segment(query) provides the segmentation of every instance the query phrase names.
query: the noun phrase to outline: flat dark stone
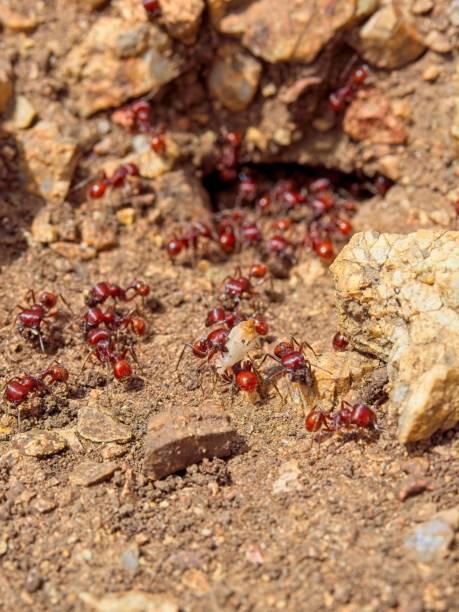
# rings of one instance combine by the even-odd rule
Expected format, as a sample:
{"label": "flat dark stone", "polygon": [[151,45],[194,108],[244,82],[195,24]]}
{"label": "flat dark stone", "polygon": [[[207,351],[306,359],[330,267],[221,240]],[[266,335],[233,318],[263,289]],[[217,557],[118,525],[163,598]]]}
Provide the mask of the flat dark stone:
{"label": "flat dark stone", "polygon": [[227,457],[232,454],[238,435],[227,416],[220,405],[212,401],[207,401],[198,406],[189,406],[171,407],[150,419],[144,445],[144,472],[151,479],[160,479],[201,461],[205,458],[220,457]]}

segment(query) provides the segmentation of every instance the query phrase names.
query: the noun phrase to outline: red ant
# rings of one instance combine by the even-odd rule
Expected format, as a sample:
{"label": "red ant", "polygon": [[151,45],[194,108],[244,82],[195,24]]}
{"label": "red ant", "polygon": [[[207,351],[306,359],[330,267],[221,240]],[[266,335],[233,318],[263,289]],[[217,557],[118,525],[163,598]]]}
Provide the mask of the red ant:
{"label": "red ant", "polygon": [[343,430],[364,429],[378,431],[377,418],[375,412],[367,405],[361,402],[358,402],[352,405],[343,400],[341,403],[339,411],[332,415],[326,413],[316,408],[310,411],[305,419],[305,426],[308,431],[314,433],[320,431],[322,428],[330,432],[335,432]]}
{"label": "red ant", "polygon": [[[50,366],[40,374],[36,376],[25,374],[20,377],[14,377],[7,382],[4,391],[4,397],[16,407],[27,399],[32,394],[41,391],[48,391],[48,386],[57,382],[62,383],[66,386],[69,376],[68,370],[62,365],[56,362]],[[18,421],[21,415],[18,410]]]}
{"label": "red ant", "polygon": [[204,338],[197,339],[193,344],[188,343],[184,344],[175,368],[177,370],[187,347],[191,349],[194,356],[201,359],[206,358],[207,363],[218,353],[226,352],[226,344],[228,337],[229,330],[221,327],[213,330]]}
{"label": "red ant", "polygon": [[206,318],[205,325],[206,327],[210,327],[218,323],[227,325],[228,331],[243,320],[245,320],[249,317],[242,313],[237,313],[230,310],[226,310],[221,306],[217,306],[208,311]]}
{"label": "red ant", "polygon": [[356,92],[365,82],[369,75],[369,70],[368,66],[364,64],[354,69],[345,84],[334,92],[329,95],[329,103],[332,110],[336,113],[341,112],[352,100]]}
{"label": "red ant", "polygon": [[167,149],[167,145],[166,138],[164,134],[161,129],[153,129],[153,127],[151,131],[152,137],[150,145],[152,150],[156,153],[161,156],[165,156]]}
{"label": "red ant", "polygon": [[254,244],[261,242],[262,238],[261,232],[256,223],[247,223],[242,225],[240,229],[240,234],[241,240],[249,244]]}
{"label": "red ant", "polygon": [[107,187],[119,188],[123,186],[127,177],[130,176],[139,176],[140,173],[137,165],[129,162],[121,165],[116,169],[111,178],[103,177],[92,182],[88,189],[88,196],[92,199],[101,199],[105,194]]}
{"label": "red ant", "polygon": [[257,390],[259,383],[258,375],[253,370],[253,364],[250,362],[245,363],[239,362],[232,366],[232,373],[225,372],[222,376],[223,382],[231,384],[238,390],[248,393],[252,393]]}
{"label": "red ant", "polygon": [[286,374],[291,382],[298,382],[309,386],[313,386],[314,380],[310,362],[305,358],[304,351],[304,347],[308,347],[315,355],[314,349],[306,342],[299,343],[293,338],[289,341],[283,341],[277,344],[274,348],[274,355],[266,354],[263,359],[262,363],[269,357],[282,366],[281,370],[274,375],[276,376]]}
{"label": "red ant", "polygon": [[337,332],[334,336],[332,342],[333,348],[336,350],[341,351],[346,350],[346,349],[348,345],[348,341],[344,335],[343,335],[339,332]]}
{"label": "red ant", "polygon": [[238,301],[244,297],[244,295],[253,296],[254,294],[253,286],[252,286],[250,278],[243,275],[239,267],[236,272],[239,275],[232,277],[227,277],[224,286],[224,292],[226,296],[234,299]]}
{"label": "red ant", "polygon": [[160,12],[160,5],[158,0],[143,0],[143,5],[145,10],[148,14],[149,16],[156,17]]}
{"label": "red ant", "polygon": [[[111,365],[114,376],[118,380],[130,377],[132,374],[132,369],[129,363],[125,358],[129,350],[138,364],[133,348],[125,349],[120,352],[116,352],[114,340],[112,334],[108,330],[98,329],[93,329],[88,334],[87,340],[88,344],[95,348],[89,355],[94,354],[100,363]],[[83,367],[87,361],[85,360]]]}
{"label": "red ant", "polygon": [[122,327],[130,328],[133,333],[138,336],[142,336],[145,334],[146,326],[145,322],[141,317],[137,316],[135,310],[127,314],[121,314],[111,307],[104,313],[99,307],[92,307],[85,312],[84,317],[85,326],[86,330],[96,328],[103,324],[110,329],[118,329]]}
{"label": "red ant", "polygon": [[334,256],[334,248],[333,244],[329,238],[324,238],[320,223],[315,222],[310,224],[309,228],[304,237],[304,244],[320,257],[320,258],[326,262],[330,262]]}
{"label": "red ant", "polygon": [[240,267],[236,268],[235,276],[231,276],[225,279],[224,290],[225,295],[238,301],[244,297],[244,295],[251,296],[255,295],[254,287],[252,283],[252,279],[256,279],[260,281],[258,284],[260,284],[266,280],[269,274],[268,267],[264,264],[258,262],[251,265],[247,276],[244,276]]}
{"label": "red ant", "polygon": [[28,308],[17,304],[17,307],[22,311],[15,317],[15,321],[19,320],[17,327],[18,331],[22,333],[26,330],[30,331],[33,335],[38,336],[41,349],[44,353],[44,346],[41,331],[41,324],[47,324],[47,318],[56,317],[59,311],[55,308],[58,298],[55,293],[48,291],[44,291],[39,294],[37,301],[33,289],[27,293],[27,298],[31,297],[33,302]]}
{"label": "red ant", "polygon": [[258,184],[256,180],[250,173],[244,171],[239,174],[239,179],[237,201],[239,203],[244,201],[248,202],[252,202],[256,199],[258,191]]}
{"label": "red ant", "polygon": [[225,141],[222,147],[219,160],[217,164],[217,169],[220,179],[225,182],[230,182],[235,180],[238,176],[237,169],[239,162],[240,152],[242,141],[242,135],[238,132],[227,131],[225,127],[222,131],[224,140]]}
{"label": "red ant", "polygon": [[[147,297],[150,293],[150,287],[142,281],[138,280],[134,280],[124,289],[115,284],[110,284],[104,281],[97,283],[89,292],[85,299],[86,303],[89,307],[93,307],[103,303],[111,297],[114,301],[119,300],[124,302],[128,302],[139,296],[143,298]],[[126,295],[131,291],[133,292],[131,296]]]}
{"label": "red ant", "polygon": [[259,335],[267,335],[269,330],[267,322],[259,314],[247,315],[243,313],[226,310],[221,306],[217,306],[208,311],[206,318],[205,325],[206,327],[210,327],[218,323],[221,324],[225,324],[228,330],[230,330],[241,322],[250,319],[254,319],[255,323],[255,329]]}
{"label": "red ant", "polygon": [[199,241],[201,238],[210,239],[214,239],[211,229],[204,223],[200,221],[193,221],[189,230],[183,233],[183,235],[179,237],[175,237],[166,243],[165,248],[170,258],[173,259],[186,249],[191,247],[194,256],[199,245]]}

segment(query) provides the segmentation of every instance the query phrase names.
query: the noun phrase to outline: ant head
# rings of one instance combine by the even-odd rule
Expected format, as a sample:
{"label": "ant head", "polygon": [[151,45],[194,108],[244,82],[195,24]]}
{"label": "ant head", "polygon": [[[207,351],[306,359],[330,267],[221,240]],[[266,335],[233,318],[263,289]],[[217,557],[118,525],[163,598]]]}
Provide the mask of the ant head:
{"label": "ant head", "polygon": [[143,297],[147,297],[150,293],[150,287],[142,281],[136,281],[135,286],[135,288],[138,294]]}
{"label": "ant head", "polygon": [[38,299],[39,304],[43,306],[48,309],[54,308],[57,302],[57,296],[55,293],[48,291],[44,291],[39,294]]}
{"label": "ant head", "polygon": [[137,336],[141,336],[145,334],[146,326],[145,322],[142,318],[138,317],[133,317],[131,320],[131,324],[132,330]]}
{"label": "ant head", "polygon": [[209,344],[207,340],[208,339],[200,339],[196,341],[195,341],[191,347],[194,355],[195,356],[199,358],[203,358],[207,355],[209,348]]}
{"label": "ant head", "polygon": [[54,380],[60,382],[67,382],[69,377],[69,373],[67,369],[68,368],[66,368],[60,364],[56,363],[57,364],[53,364],[50,368],[50,372],[52,375]]}
{"label": "ant head", "polygon": [[313,433],[318,431],[325,425],[327,421],[326,416],[322,411],[317,408],[315,408],[309,412],[305,419],[305,427],[307,431]]}
{"label": "ant head", "polygon": [[182,252],[185,247],[186,249],[186,242],[182,239],[172,239],[164,245],[168,255],[172,258],[178,256]]}
{"label": "ant head", "polygon": [[267,335],[269,330],[269,327],[266,321],[260,317],[254,317],[255,325],[255,329],[258,334],[262,336]]}
{"label": "ant head", "polygon": [[266,275],[268,271],[268,269],[266,265],[261,263],[256,263],[251,266],[249,273],[249,277],[260,279],[264,278]]}
{"label": "ant head", "polygon": [[282,341],[276,345],[274,349],[274,355],[279,358],[281,358],[290,352],[294,351],[294,345],[292,341]]}
{"label": "ant head", "polygon": [[207,337],[206,341],[209,346],[223,350],[226,344],[228,336],[228,330],[225,328],[217,328],[209,333]]}
{"label": "ant head", "polygon": [[372,409],[367,405],[358,401],[352,408],[351,421],[354,425],[365,428],[374,428],[376,425],[376,415]]}
{"label": "ant head", "polygon": [[110,297],[110,286],[107,282],[103,281],[98,283],[91,289],[89,293],[85,298],[85,303],[90,307],[92,307],[103,302]]}

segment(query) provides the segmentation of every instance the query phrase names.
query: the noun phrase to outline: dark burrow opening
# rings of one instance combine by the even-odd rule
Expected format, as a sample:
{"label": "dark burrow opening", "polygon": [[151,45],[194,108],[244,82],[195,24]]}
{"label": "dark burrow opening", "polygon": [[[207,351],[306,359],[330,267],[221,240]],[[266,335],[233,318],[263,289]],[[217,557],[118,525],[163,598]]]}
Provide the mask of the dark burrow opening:
{"label": "dark burrow opening", "polygon": [[[259,199],[269,194],[279,201],[283,199],[283,204],[272,213],[279,214],[283,210],[287,213],[315,195],[326,192],[353,201],[356,205],[378,194],[383,196],[393,184],[391,180],[380,174],[368,178],[360,169],[347,173],[337,169],[331,169],[321,166],[310,166],[294,163],[248,163],[236,165],[229,175],[225,176],[226,168],[217,168],[204,174],[203,185],[209,194],[213,211],[217,212],[240,205],[245,206],[256,205]],[[270,212],[266,207],[266,213]]]}
{"label": "dark burrow opening", "polygon": [[213,164],[202,179],[211,201],[212,212],[210,223],[196,220],[176,234],[165,246],[172,259],[187,260],[181,255],[191,251],[193,259],[201,254],[211,259],[226,258],[247,248],[253,249],[253,257],[267,265],[275,277],[287,277],[291,268],[297,262],[302,251],[307,251],[329,264],[353,234],[352,218],[362,203],[378,194],[383,196],[393,183],[381,174],[371,178],[358,171],[347,173],[338,170],[287,163],[263,164],[240,164],[238,159],[240,142],[236,134],[230,134]]}

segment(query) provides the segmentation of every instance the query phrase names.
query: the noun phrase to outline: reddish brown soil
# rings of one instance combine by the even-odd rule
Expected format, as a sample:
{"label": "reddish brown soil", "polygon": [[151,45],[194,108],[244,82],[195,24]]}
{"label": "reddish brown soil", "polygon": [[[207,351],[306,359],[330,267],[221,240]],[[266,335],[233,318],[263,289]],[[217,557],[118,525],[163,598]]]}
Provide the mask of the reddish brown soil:
{"label": "reddish brown soil", "polygon": [[[44,203],[24,192],[16,180],[14,160],[0,188],[9,192],[0,212],[10,220],[3,225],[0,255],[0,374],[2,383],[23,370],[40,370],[45,357],[12,329],[16,303],[21,302],[29,288],[54,288],[64,294],[76,314],[83,310],[83,293],[95,282],[105,278],[122,283],[139,276],[151,285],[153,300],[145,312],[150,330],[138,353],[146,374],[143,384],[125,386],[109,380],[107,386],[97,386],[105,374],[95,364],[80,372],[84,350],[78,329],[68,320],[48,345],[49,359],[63,360],[72,372],[70,397],[59,390],[48,400],[44,416],[23,420],[22,429],[74,427],[79,408],[90,403],[108,411],[131,428],[135,437],[117,461],[120,467],[111,481],[87,488],[70,486],[67,476],[84,459],[102,460],[103,446],[83,440],[81,453],[72,449],[43,461],[21,456],[10,467],[7,459],[16,426],[0,440],[0,543],[7,542],[6,550],[0,549],[0,609],[10,610],[86,610],[78,593],[89,592],[95,596],[131,589],[175,595],[183,610],[308,610],[383,611],[391,609],[409,612],[458,610],[457,547],[431,565],[420,565],[408,558],[402,540],[418,523],[458,504],[459,439],[455,430],[434,436],[433,440],[404,449],[396,440],[396,423],[381,406],[377,414],[384,431],[378,436],[325,436],[313,447],[303,425],[303,413],[288,402],[282,406],[276,397],[255,406],[216,387],[214,395],[222,400],[246,446],[231,459],[207,461],[157,483],[142,476],[142,444],[148,418],[167,405],[201,401],[201,392],[195,383],[195,363],[189,355],[183,362],[181,382],[173,368],[182,345],[202,333],[202,322],[215,294],[214,283],[235,269],[237,257],[221,265],[189,267],[172,266],[153,238],[160,233],[147,214],[129,228],[120,228],[119,246],[88,262],[68,261],[44,246],[29,246],[25,237],[34,214]],[[438,184],[436,209],[446,213],[450,204],[442,199],[458,180],[440,154],[428,152],[430,126],[425,123],[437,111],[437,99],[448,89],[454,63],[442,57],[439,61],[443,72],[438,84],[419,82],[420,67],[412,66],[394,75],[381,75],[381,87],[389,89],[396,78],[411,86],[410,101],[415,110],[410,143],[418,139],[425,144],[415,158],[416,144],[408,145],[406,176],[417,158],[424,187],[415,206],[416,186],[407,178],[410,203],[394,212],[393,199],[376,198],[364,204],[356,222],[357,229],[375,227],[397,232],[433,224],[418,212],[431,208],[426,183]],[[305,284],[294,270],[290,280],[275,283],[284,300],[269,304],[267,314],[274,337],[289,335],[307,339],[318,351],[328,349],[335,330],[334,291],[326,268]],[[6,36],[2,46],[11,57],[19,53],[16,65],[17,90],[27,94],[43,116],[50,97],[60,103],[65,118],[67,104],[52,76],[44,76],[44,40],[56,40],[61,53],[76,41],[85,27],[69,9],[65,43],[59,35],[62,19],[53,1],[47,15],[54,20],[36,30],[34,50],[24,53],[21,36]],[[414,461],[432,486],[421,494],[400,502],[399,492]],[[272,490],[283,463],[297,460],[299,468],[298,490],[276,495]],[[55,508],[45,514],[33,509],[37,495],[55,501]],[[96,120],[78,121],[73,117],[74,129],[87,137]],[[127,568],[126,551],[139,552],[135,570]],[[3,157],[14,148],[14,136],[3,139]],[[448,121],[439,116],[439,140],[446,134]],[[81,174],[93,162],[89,152],[79,165]],[[40,77],[28,78],[34,65]],[[2,427],[12,424],[5,416]]]}

